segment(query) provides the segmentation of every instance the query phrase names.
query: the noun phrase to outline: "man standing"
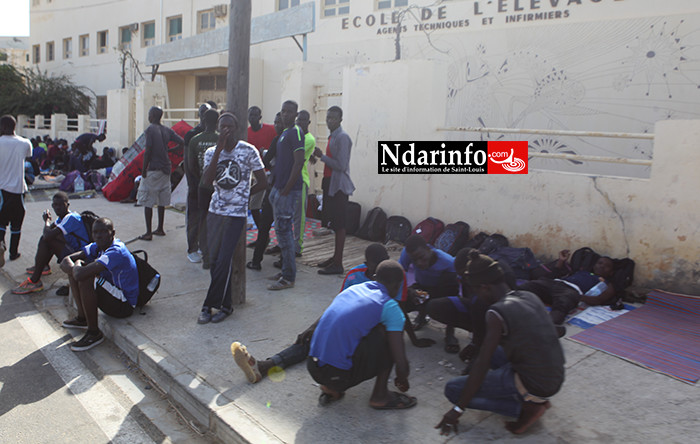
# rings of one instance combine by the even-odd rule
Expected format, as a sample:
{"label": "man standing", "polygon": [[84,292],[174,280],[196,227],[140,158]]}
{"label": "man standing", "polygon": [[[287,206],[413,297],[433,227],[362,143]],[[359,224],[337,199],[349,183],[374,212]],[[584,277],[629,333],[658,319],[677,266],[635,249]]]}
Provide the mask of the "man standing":
{"label": "man standing", "polygon": [[[258,151],[255,147],[243,141],[237,141],[235,137],[238,126],[237,118],[232,113],[223,113],[218,122],[219,136],[216,147],[207,148],[204,161],[203,183],[214,184],[214,192],[212,196],[207,218],[208,255],[211,266],[211,282],[198,320],[198,324],[215,323],[220,322],[233,312],[231,296],[231,272],[232,262],[237,243],[246,224],[249,195],[264,189],[268,186],[263,164]],[[251,172],[254,176],[256,183],[251,190],[250,185]],[[212,309],[218,309],[216,313],[212,315]]]}
{"label": "man standing", "polygon": [[44,289],[41,280],[41,276],[50,274],[51,270],[49,264],[53,256],[56,256],[59,262],[68,255],[80,250],[89,243],[88,234],[80,214],[73,212],[69,212],[69,196],[64,192],[60,191],[53,196],[52,207],[58,218],[53,223],[49,209],[42,214],[44,225],[43,233],[39,240],[34,265],[26,270],[30,277],[12,291],[15,294],[26,294]]}
{"label": "man standing", "polygon": [[293,287],[296,276],[294,237],[292,223],[294,208],[302,189],[301,169],[304,163],[304,137],[300,128],[295,123],[298,107],[296,102],[289,100],[283,103],[280,114],[284,125],[287,129],[283,132],[278,141],[275,168],[275,182],[269,198],[273,209],[275,220],[275,228],[279,245],[281,249],[282,272],[272,278],[277,282],[268,286],[268,290],[280,290]]}
{"label": "man standing", "polygon": [[4,266],[5,260],[4,255],[6,248],[5,239],[6,229],[9,223],[11,232],[9,260],[14,260],[20,257],[18,250],[22,225],[25,213],[24,204],[24,195],[28,190],[24,177],[24,166],[25,158],[32,156],[32,145],[30,141],[15,134],[16,120],[11,115],[5,115],[0,118],[0,188],[1,192],[0,209],[0,267]]}
{"label": "man standing", "polygon": [[[248,121],[250,125],[247,130],[247,141],[258,149],[261,157],[264,156],[266,150],[270,148],[272,142],[278,135],[273,125],[261,123],[262,115],[261,109],[257,106],[251,106],[248,111]],[[263,191],[255,194],[251,194],[249,205],[250,212],[256,225],[260,230],[261,220],[261,211],[265,189]],[[256,245],[254,241],[249,247],[252,248]]]}
{"label": "man standing", "polygon": [[216,129],[219,113],[207,105],[203,118],[204,130],[191,138],[185,150],[184,162],[188,185],[187,227],[188,260],[193,263],[200,263],[206,256],[206,218],[212,190],[211,183],[206,186],[206,192],[200,191],[201,181],[204,165],[204,154],[208,148],[216,145],[218,138]]}
{"label": "man standing", "polygon": [[135,259],[123,242],[114,238],[115,232],[112,221],[106,218],[100,218],[94,222],[92,232],[95,242],[85,246],[82,250],[65,257],[61,263],[61,268],[69,277],[70,287],[78,308],[78,317],[62,322],[64,328],[87,329],[86,335],[71,345],[72,351],[86,351],[103,342],[104,338],[98,326],[98,308],[108,315],[117,318],[125,318],[130,316],[138,301],[139,289],[138,273]]}
{"label": "man standing", "polygon": [[504,273],[497,262],[472,250],[464,275],[474,292],[489,307],[486,313],[486,335],[469,375],[456,378],[448,382],[445,388],[445,396],[455,405],[444,416],[436,428],[441,429],[441,434],[447,435],[453,430],[457,432],[458,419],[466,408],[471,408],[490,411],[519,419],[506,423],[506,428],[514,434],[524,433],[551,405],[547,399],[558,392],[564,380],[564,355],[554,326],[542,302],[534,294],[524,291],[511,291],[504,279]]}
{"label": "man standing", "polygon": [[[316,142],[315,137],[309,132],[310,118],[309,111],[303,110],[299,112],[296,121],[296,125],[300,127],[304,135],[305,145],[305,160],[301,171],[302,179],[302,191],[299,197],[299,201],[295,207],[294,222],[295,250],[296,256],[300,257],[303,250],[303,244],[304,236],[306,207],[308,190],[310,186],[310,180],[308,172],[308,165],[316,146]],[[312,162],[315,163],[315,156]]]}
{"label": "man standing", "polygon": [[93,161],[96,160],[96,151],[93,146],[96,141],[103,142],[106,138],[105,134],[84,133],[76,138],[72,146],[74,151],[70,163],[70,170],[79,170],[80,172],[84,172],[92,168]]}
{"label": "man standing", "polygon": [[393,366],[396,365],[395,385],[403,393],[409,389],[409,365],[405,355],[403,332],[405,318],[395,298],[399,294],[404,278],[403,268],[396,261],[386,260],[378,265],[376,272],[376,280],[352,286],[338,294],[319,320],[312,337],[307,367],[313,379],[320,385],[322,392],[319,398],[319,404],[324,405],[342,398],[346,390],[366,380],[376,378],[374,388],[369,401],[371,407],[377,409],[403,409],[416,406],[416,398],[388,390],[388,380]]}
{"label": "man standing", "polygon": [[[165,206],[170,205],[171,191],[170,175],[171,171],[171,162],[168,156],[168,143],[172,141],[182,146],[185,141],[171,129],[160,124],[163,112],[160,107],[154,106],[149,109],[148,119],[151,124],[145,131],[146,139],[146,145],[143,160],[142,178],[137,195],[138,204],[144,206],[146,227],[147,231],[139,239],[148,241],[152,240],[152,235],[165,236],[164,225]],[[153,206],[158,206],[158,225],[156,230],[152,231]]]}
{"label": "man standing", "polygon": [[323,209],[326,213],[331,226],[335,233],[335,241],[334,256],[320,263],[318,274],[343,274],[343,252],[346,234],[346,209],[349,196],[355,189],[351,179],[349,166],[352,142],[349,136],[341,127],[342,117],[342,109],[334,105],[328,109],[326,117],[326,123],[330,132],[328,144],[325,155],[318,146],[313,153],[325,163],[324,174],[322,185],[324,193],[323,200]]}

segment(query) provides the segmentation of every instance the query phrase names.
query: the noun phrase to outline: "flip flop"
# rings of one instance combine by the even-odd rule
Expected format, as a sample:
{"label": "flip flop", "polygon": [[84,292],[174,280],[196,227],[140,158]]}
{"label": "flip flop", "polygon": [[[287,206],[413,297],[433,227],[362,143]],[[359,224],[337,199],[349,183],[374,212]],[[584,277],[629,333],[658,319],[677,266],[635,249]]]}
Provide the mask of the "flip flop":
{"label": "flip flop", "polygon": [[164,236],[167,234],[163,231],[157,230],[155,231],[153,231],[153,235],[160,236]]}
{"label": "flip flop", "polygon": [[145,234],[138,236],[138,240],[148,241],[152,241],[152,234],[151,236]]}
{"label": "flip flop", "polygon": [[383,406],[378,406],[370,405],[373,409],[382,410],[407,409],[417,405],[417,398],[406,395],[401,393],[395,392],[391,392],[391,397],[389,401]]}
{"label": "flip flop", "polygon": [[318,401],[320,406],[324,407],[334,402],[341,400],[344,396],[345,392],[341,392],[339,397],[337,398],[333,398],[333,396],[327,393],[323,392],[322,392],[319,397]]}
{"label": "flip flop", "polygon": [[445,343],[444,348],[445,352],[452,354],[457,354],[460,350],[459,342],[456,337],[452,336],[448,337],[445,337]]}

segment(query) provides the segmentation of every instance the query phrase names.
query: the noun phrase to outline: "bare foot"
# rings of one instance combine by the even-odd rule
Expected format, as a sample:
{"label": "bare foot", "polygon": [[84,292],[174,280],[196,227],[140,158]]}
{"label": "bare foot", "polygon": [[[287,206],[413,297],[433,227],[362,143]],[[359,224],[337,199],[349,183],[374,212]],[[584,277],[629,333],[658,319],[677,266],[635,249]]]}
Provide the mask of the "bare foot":
{"label": "bare foot", "polygon": [[522,434],[538,419],[543,415],[545,411],[551,407],[551,403],[547,401],[544,403],[537,403],[525,401],[523,404],[520,416],[517,421],[510,422],[506,422],[506,428],[514,434]]}
{"label": "bare foot", "polygon": [[166,234],[163,229],[159,229],[154,231],[153,230],[153,235],[161,236],[165,236]]}

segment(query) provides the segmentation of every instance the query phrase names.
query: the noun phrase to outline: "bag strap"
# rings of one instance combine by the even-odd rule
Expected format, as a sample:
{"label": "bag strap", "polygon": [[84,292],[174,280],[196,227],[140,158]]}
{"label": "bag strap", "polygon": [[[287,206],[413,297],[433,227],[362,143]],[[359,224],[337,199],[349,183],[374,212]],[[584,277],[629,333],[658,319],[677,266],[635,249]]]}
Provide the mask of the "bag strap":
{"label": "bag strap", "polygon": [[131,253],[133,256],[137,256],[137,254],[142,254],[145,261],[146,262],[148,262],[148,253],[144,250],[134,250],[136,251],[131,251]]}

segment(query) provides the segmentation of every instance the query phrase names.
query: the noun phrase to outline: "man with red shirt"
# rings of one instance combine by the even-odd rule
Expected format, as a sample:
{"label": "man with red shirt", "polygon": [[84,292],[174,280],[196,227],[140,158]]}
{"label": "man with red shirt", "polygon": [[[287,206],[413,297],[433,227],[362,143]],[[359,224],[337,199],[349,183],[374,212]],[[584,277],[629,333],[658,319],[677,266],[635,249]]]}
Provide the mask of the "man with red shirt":
{"label": "man with red shirt", "polygon": [[[248,111],[248,121],[250,125],[247,130],[247,142],[256,147],[260,153],[261,158],[264,154],[264,151],[270,148],[271,142],[277,135],[274,125],[261,123],[262,113],[261,109],[257,106],[251,106]],[[257,228],[260,224],[260,215],[265,189],[263,191],[250,196],[249,208]],[[252,242],[251,247],[255,245]]]}

